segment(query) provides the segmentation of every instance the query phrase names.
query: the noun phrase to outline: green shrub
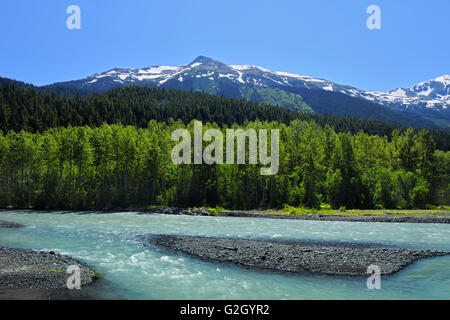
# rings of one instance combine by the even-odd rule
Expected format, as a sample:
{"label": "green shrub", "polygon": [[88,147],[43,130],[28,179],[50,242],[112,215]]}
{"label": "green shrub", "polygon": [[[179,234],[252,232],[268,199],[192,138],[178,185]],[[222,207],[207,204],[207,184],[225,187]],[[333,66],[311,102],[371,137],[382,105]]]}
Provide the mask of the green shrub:
{"label": "green shrub", "polygon": [[307,211],[303,208],[298,208],[288,205],[284,205],[283,213],[284,212],[285,212],[291,215],[302,215]]}
{"label": "green shrub", "polygon": [[323,203],[321,203],[320,208],[322,210],[331,210],[332,208],[333,207],[329,204]]}
{"label": "green shrub", "polygon": [[64,271],[60,270],[52,269],[50,270],[49,271],[49,272],[56,273],[61,273]]}
{"label": "green shrub", "polygon": [[101,271],[99,270],[97,270],[95,271],[90,274],[91,276],[94,280],[98,279],[101,275]]}

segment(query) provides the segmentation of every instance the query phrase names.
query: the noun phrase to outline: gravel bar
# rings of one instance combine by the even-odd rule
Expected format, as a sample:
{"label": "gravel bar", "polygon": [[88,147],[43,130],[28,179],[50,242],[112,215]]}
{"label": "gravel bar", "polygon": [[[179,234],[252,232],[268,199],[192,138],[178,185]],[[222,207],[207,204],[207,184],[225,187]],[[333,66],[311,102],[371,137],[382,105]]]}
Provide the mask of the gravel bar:
{"label": "gravel bar", "polygon": [[295,273],[305,273],[358,276],[366,275],[367,269],[370,265],[377,265],[383,275],[393,274],[419,259],[446,255],[450,252],[423,250],[416,250],[402,249],[372,244],[342,243],[303,241],[275,241],[201,237],[188,236],[154,235],[144,236],[145,241],[169,250],[185,254],[204,261],[233,264],[243,267]]}
{"label": "gravel bar", "polygon": [[0,288],[16,288],[51,289],[67,289],[67,280],[70,275],[66,272],[69,265],[79,265],[81,273],[81,286],[87,286],[94,282],[95,278],[93,275],[94,271],[88,266],[72,258],[51,252],[45,252],[20,249],[0,248]]}
{"label": "gravel bar", "polygon": [[[450,212],[446,211],[440,212],[433,214],[390,214],[362,214],[358,215],[338,214],[314,214],[296,215],[269,213],[254,211],[221,211],[217,216],[207,210],[201,209],[173,208],[155,208],[153,209],[143,210],[135,209],[134,211],[139,212],[143,214],[154,213],[173,215],[209,216],[222,217],[233,217],[256,218],[279,219],[309,220],[318,221],[333,221],[356,222],[372,222],[395,223],[429,223],[450,224]],[[118,211],[123,211],[122,209]]]}
{"label": "gravel bar", "polygon": [[[302,215],[272,214],[248,212],[230,211],[225,212],[221,212],[219,216],[230,217],[243,217],[258,218],[281,219],[309,220],[318,221],[329,221],[364,222],[400,223],[431,223],[450,224],[450,216],[434,215],[418,216],[402,214],[379,214],[375,215],[371,214],[363,215],[346,215],[314,214]],[[441,214],[448,214],[446,212]]]}

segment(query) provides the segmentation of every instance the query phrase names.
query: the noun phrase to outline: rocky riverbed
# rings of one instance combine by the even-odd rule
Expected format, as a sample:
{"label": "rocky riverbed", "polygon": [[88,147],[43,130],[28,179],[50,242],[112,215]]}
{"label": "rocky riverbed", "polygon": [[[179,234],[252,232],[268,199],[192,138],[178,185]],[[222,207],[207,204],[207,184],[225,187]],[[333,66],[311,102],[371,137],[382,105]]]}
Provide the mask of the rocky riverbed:
{"label": "rocky riverbed", "polygon": [[84,264],[72,258],[51,252],[4,248],[0,248],[0,287],[46,289],[67,289],[67,278],[71,275],[66,272],[68,267],[72,265],[76,265],[80,267],[81,279],[81,287],[89,285],[94,281],[96,277],[95,270]]}
{"label": "rocky riverbed", "polygon": [[334,275],[344,275],[357,276],[366,275],[367,269],[371,264],[379,267],[383,275],[393,274],[412,263],[420,259],[447,255],[448,252],[425,250],[413,250],[388,247],[383,247],[373,244],[339,243],[304,241],[274,241],[184,236],[154,235],[145,236],[145,241],[161,247],[206,261],[232,264],[250,268],[264,269],[275,271],[298,273],[310,273]]}
{"label": "rocky riverbed", "polygon": [[391,214],[363,214],[359,215],[319,214],[292,215],[284,214],[272,214],[253,212],[227,211],[220,213],[220,216],[235,217],[269,218],[272,219],[290,219],[303,220],[326,221],[369,222],[398,223],[437,223],[450,224],[450,215],[448,212],[444,212],[439,215],[425,215]]}
{"label": "rocky riverbed", "polygon": [[[72,265],[76,265],[80,267],[81,282],[81,289],[92,284],[99,275],[92,268],[72,258],[51,252],[43,252],[39,251],[7,248],[0,247],[0,300],[49,300],[94,299],[91,295],[87,294],[82,290],[69,290],[67,287],[67,279],[72,274],[67,274],[67,268]],[[0,228],[22,228],[24,226],[16,222],[0,220]]]}
{"label": "rocky riverbed", "polygon": [[172,208],[156,208],[143,210],[137,209],[124,210],[127,211],[136,211],[145,214],[149,214],[156,213],[160,214],[179,215],[204,216],[229,217],[267,218],[270,219],[287,219],[304,220],[327,221],[368,222],[399,223],[435,223],[450,224],[450,212],[440,212],[433,214],[393,214],[389,213],[381,214],[360,214],[356,215],[344,214],[315,214],[293,215],[281,213],[269,213],[262,211],[221,211],[217,215],[206,209],[198,208],[194,209],[186,208]]}

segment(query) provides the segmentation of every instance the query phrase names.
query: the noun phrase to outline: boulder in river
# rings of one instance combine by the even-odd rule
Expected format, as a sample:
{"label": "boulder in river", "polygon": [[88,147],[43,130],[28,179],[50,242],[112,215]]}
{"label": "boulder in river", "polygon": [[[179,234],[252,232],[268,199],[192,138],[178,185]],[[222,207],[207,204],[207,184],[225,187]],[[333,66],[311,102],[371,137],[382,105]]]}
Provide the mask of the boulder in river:
{"label": "boulder in river", "polygon": [[23,225],[15,222],[6,221],[0,220],[0,227],[7,228],[20,228],[24,227]]}

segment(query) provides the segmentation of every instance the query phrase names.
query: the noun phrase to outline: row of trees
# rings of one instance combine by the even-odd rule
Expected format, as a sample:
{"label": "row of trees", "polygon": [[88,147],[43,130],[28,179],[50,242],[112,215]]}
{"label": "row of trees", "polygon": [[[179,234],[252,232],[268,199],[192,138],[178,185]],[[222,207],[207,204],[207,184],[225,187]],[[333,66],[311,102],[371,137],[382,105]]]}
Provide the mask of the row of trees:
{"label": "row of trees", "polygon": [[[294,120],[288,125],[276,122],[246,122],[243,129],[280,129],[280,170],[275,176],[260,176],[260,165],[175,165],[171,160],[171,151],[176,143],[171,141],[171,135],[174,130],[184,127],[193,132],[193,121],[185,125],[181,121],[165,123],[152,120],[145,128],[117,124],[111,125],[53,128],[39,134],[24,131],[0,133],[0,206],[28,207],[44,209],[102,209],[122,207],[143,207],[158,205],[186,207],[201,206],[220,206],[232,209],[275,208],[285,205],[317,207],[322,203],[330,203],[333,207],[362,208],[423,208],[428,205],[450,204],[450,152],[437,151],[431,134],[427,131],[416,132],[411,129],[401,132],[394,129],[391,139],[360,132],[356,134],[338,133],[329,125],[322,126],[313,121]],[[220,127],[214,123],[205,125],[203,130]]]}
{"label": "row of trees", "polygon": [[[11,130],[19,131],[24,130],[31,132],[42,132],[50,128],[70,125],[75,126],[99,126],[103,123],[131,125],[141,128],[146,128],[149,121],[167,122],[171,119],[180,120],[188,124],[193,118],[205,122],[215,122],[221,125],[242,124],[247,121],[277,121],[288,125],[292,120],[314,121],[323,126],[327,124],[331,126],[338,132],[350,132],[354,134],[362,130],[368,134],[391,137],[393,130],[397,128],[404,132],[406,128],[387,123],[365,120],[353,117],[307,113],[290,110],[280,107],[265,104],[214,96],[202,93],[176,90],[154,89],[139,87],[128,87],[116,89],[103,94],[95,94],[84,97],[70,97],[54,94],[47,94],[38,91],[34,88],[9,81],[5,81],[0,87],[0,129],[4,132]],[[439,150],[450,150],[450,132],[442,131],[430,131]],[[342,102],[333,104],[329,96],[331,106],[344,110],[355,106],[345,99],[344,103],[348,103],[345,109]]]}

